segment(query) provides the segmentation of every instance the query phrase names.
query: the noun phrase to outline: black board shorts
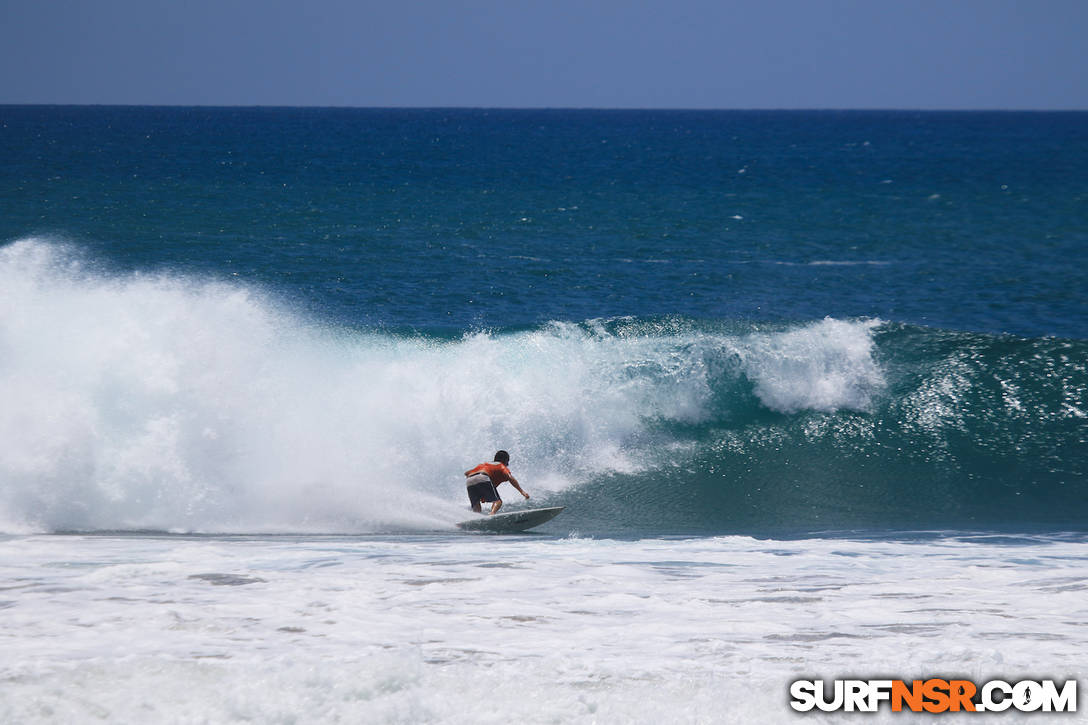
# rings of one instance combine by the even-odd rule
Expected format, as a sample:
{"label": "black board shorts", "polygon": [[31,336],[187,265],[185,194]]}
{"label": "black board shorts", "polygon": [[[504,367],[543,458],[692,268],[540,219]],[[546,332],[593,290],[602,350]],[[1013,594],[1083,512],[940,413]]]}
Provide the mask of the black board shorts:
{"label": "black board shorts", "polygon": [[[467,491],[471,504],[474,506],[481,502],[486,503],[501,501],[496,488],[489,478],[483,477],[477,482],[467,486]],[[474,475],[473,479],[477,479]]]}

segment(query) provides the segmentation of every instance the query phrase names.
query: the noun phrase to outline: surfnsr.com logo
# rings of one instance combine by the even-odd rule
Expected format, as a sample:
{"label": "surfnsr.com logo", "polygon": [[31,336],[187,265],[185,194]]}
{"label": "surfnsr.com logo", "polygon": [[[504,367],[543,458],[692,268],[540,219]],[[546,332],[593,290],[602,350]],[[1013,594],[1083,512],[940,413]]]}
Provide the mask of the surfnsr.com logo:
{"label": "surfnsr.com logo", "polygon": [[1012,708],[1021,712],[1077,712],[1077,680],[1069,680],[1059,685],[1053,680],[1025,680],[1014,683],[993,679],[980,686],[969,680],[932,678],[911,681],[884,679],[862,680],[858,679],[834,680],[831,684],[820,680],[796,680],[790,685],[791,707],[799,712],[819,711],[876,712],[886,702],[894,713],[903,711],[935,713],[952,712],[1002,712]]}

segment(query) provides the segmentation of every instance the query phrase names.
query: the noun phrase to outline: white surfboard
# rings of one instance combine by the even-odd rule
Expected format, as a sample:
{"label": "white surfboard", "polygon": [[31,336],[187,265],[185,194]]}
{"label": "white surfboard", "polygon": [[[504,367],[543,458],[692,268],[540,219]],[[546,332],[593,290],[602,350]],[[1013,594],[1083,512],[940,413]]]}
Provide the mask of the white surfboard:
{"label": "white surfboard", "polygon": [[520,510],[492,515],[480,515],[472,519],[458,523],[457,526],[463,530],[494,533],[511,533],[524,531],[542,524],[557,516],[565,507],[556,507]]}

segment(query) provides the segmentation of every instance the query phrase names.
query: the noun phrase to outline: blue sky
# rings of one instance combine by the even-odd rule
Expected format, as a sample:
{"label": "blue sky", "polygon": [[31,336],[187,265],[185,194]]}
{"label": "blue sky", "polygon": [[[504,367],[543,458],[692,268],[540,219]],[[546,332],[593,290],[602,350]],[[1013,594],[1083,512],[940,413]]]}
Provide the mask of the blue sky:
{"label": "blue sky", "polygon": [[385,0],[0,0],[0,103],[671,108],[1088,109],[1088,0],[522,0]]}

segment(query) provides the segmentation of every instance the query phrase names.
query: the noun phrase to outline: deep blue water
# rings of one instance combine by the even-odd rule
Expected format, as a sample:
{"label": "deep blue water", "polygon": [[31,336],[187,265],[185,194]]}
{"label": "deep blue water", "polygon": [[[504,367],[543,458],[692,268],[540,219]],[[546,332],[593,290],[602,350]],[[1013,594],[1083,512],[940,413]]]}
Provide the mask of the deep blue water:
{"label": "deep blue water", "polygon": [[[1088,519],[1088,312],[1088,113],[756,112],[0,107],[0,239],[6,280],[37,280],[24,296],[10,295],[0,330],[0,370],[14,390],[37,384],[42,355],[25,355],[19,325],[48,327],[44,300],[68,298],[72,274],[85,284],[65,318],[114,293],[121,308],[148,304],[133,279],[189,279],[188,309],[220,293],[202,285],[223,282],[255,291],[319,327],[452,346],[445,359],[401,358],[398,379],[408,389],[444,375],[463,335],[487,330],[498,356],[540,355],[539,367],[513,366],[499,379],[462,381],[454,403],[415,413],[436,427],[471,401],[495,421],[478,438],[499,437],[538,473],[567,471],[595,451],[614,448],[625,465],[598,464],[552,499],[593,503],[577,513],[582,527],[664,532],[941,526],[1082,528]],[[65,487],[135,486],[143,468],[118,474],[103,437],[63,433],[54,446],[84,455],[72,468],[31,470],[14,451],[0,462],[20,491]],[[8,498],[7,509],[54,527],[123,528],[130,519],[47,513],[44,498],[20,494]],[[163,416],[163,410],[105,402],[97,414],[116,418],[120,438]],[[127,328],[108,319],[82,326],[90,345],[112,350]],[[204,471],[209,489],[245,478],[245,466],[217,450],[226,463]],[[570,371],[576,387],[524,405],[524,390]],[[195,417],[212,403],[194,393],[167,410],[193,417],[194,438],[210,427]],[[159,317],[142,329],[149,361],[184,354],[160,350]],[[87,371],[87,400],[128,400]],[[547,406],[569,393],[571,405],[601,399],[598,409],[572,416]],[[31,399],[52,399],[74,376],[68,370]],[[409,441],[443,459],[450,447],[420,435]],[[177,397],[191,388],[183,360],[172,367]],[[385,439],[371,451],[375,458],[405,453]],[[227,342],[232,324],[216,317],[206,324]],[[693,494],[661,497],[662,480]],[[505,391],[499,407],[488,414],[489,391]]]}
{"label": "deep blue water", "polygon": [[695,319],[788,320],[865,316],[950,329],[1088,339],[1082,294],[1088,287],[1088,113],[732,112],[2,107],[0,111],[0,240],[45,235],[77,242],[105,263],[128,269],[165,268],[239,277],[273,287],[321,314],[354,324],[435,328],[504,327],[607,317],[679,315]]}

